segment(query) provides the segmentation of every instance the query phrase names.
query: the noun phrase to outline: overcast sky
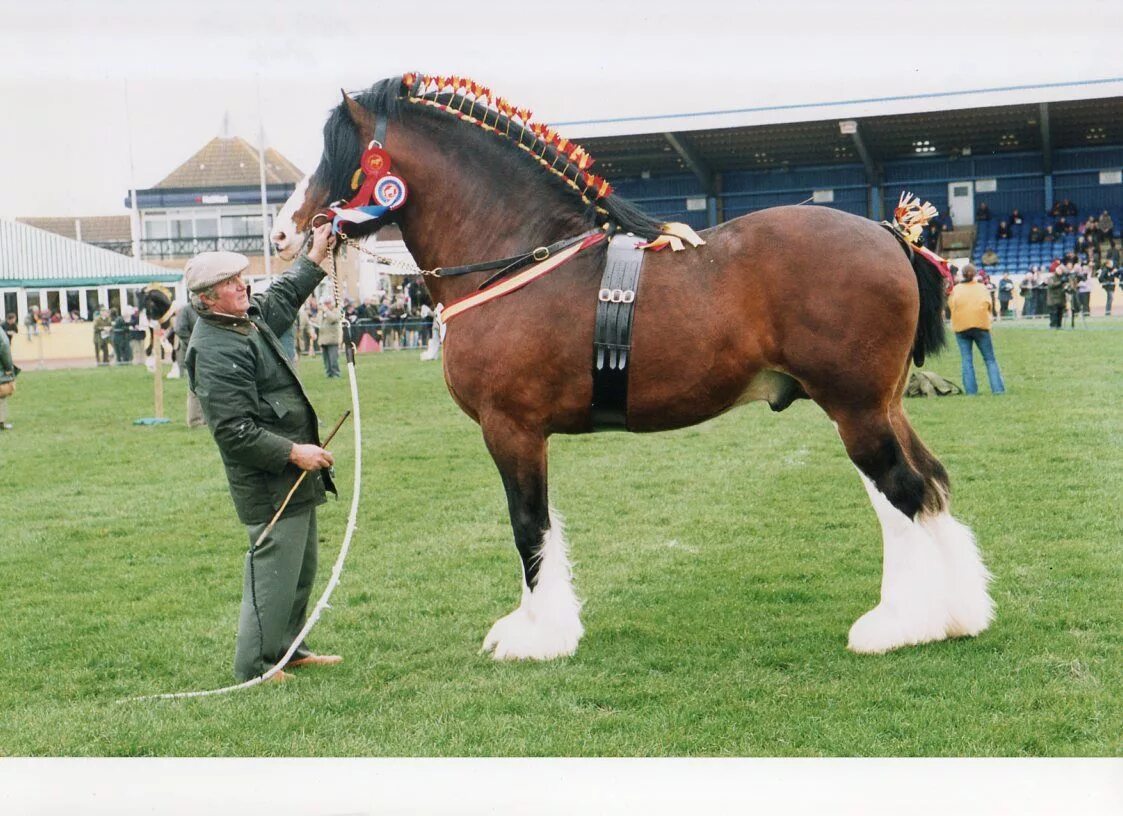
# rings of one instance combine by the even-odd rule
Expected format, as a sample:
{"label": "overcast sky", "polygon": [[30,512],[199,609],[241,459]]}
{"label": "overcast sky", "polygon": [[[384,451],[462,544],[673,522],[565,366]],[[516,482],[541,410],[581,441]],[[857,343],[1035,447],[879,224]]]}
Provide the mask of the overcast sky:
{"label": "overcast sky", "polygon": [[927,2],[686,2],[550,2],[422,3],[338,0],[215,2],[0,0],[0,98],[5,116],[0,132],[0,216],[123,214],[129,179],[130,132],[137,187],[151,187],[219,132],[229,111],[232,132],[256,144],[260,115],[268,143],[308,172],[318,161],[322,120],[339,99],[339,87],[357,91],[384,77],[411,70],[472,76],[549,123],[1028,84],[1123,78],[1123,2],[1090,0],[1077,4],[1023,2],[1016,4],[931,0]]}

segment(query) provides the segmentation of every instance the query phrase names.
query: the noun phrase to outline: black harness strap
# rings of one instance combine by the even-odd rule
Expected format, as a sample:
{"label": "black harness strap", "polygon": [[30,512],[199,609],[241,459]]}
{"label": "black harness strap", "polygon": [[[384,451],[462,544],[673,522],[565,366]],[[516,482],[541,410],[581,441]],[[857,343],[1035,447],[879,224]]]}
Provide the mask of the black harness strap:
{"label": "black harness strap", "polygon": [[594,230],[563,239],[547,246],[541,246],[515,256],[454,267],[443,267],[433,271],[440,273],[438,277],[449,277],[467,274],[474,272],[495,269],[500,270],[479,285],[478,289],[483,289],[503,277],[531,264],[546,260],[554,254],[563,250],[595,233]]}
{"label": "black harness strap", "polygon": [[617,235],[610,240],[605,267],[598,296],[594,341],[592,421],[595,430],[626,430],[628,362],[631,345],[631,333],[644,251],[637,247],[645,241],[632,235]]}

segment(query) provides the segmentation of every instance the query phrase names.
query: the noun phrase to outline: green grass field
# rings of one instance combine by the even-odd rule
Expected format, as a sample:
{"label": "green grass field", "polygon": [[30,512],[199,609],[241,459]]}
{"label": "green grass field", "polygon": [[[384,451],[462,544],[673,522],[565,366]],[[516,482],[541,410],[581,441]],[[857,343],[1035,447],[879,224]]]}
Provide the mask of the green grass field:
{"label": "green grass field", "polygon": [[[143,368],[26,372],[10,405],[15,431],[0,435],[3,533],[0,549],[0,643],[0,755],[371,756],[1123,755],[1123,475],[1120,395],[1123,391],[1123,320],[1054,334],[1037,325],[998,328],[995,342],[1010,394],[908,402],[913,422],[951,472],[955,513],[974,528],[994,579],[998,620],[983,636],[862,658],[845,651],[846,630],[878,597],[881,549],[877,519],[829,421],[809,402],[777,415],[758,403],[695,428],[662,435],[557,437],[552,444],[552,502],[567,519],[587,634],[576,656],[546,664],[499,664],[477,653],[489,625],[517,605],[520,575],[499,480],[475,425],[454,407],[438,367],[405,353],[362,358],[359,369],[364,425],[364,492],[358,533],[333,604],[309,639],[316,650],[344,654],[342,667],[304,671],[295,682],[193,701],[116,704],[119,697],[228,685],[245,544],[210,434],[182,426],[183,381],[167,384],[173,426],[133,427],[131,419],[151,414],[151,382]],[[346,523],[352,460],[350,430],[334,448],[344,500],[320,509],[322,588]],[[317,360],[304,360],[301,369],[325,426],[350,404],[345,384],[325,380]],[[951,350],[926,366],[959,381],[959,356]]]}

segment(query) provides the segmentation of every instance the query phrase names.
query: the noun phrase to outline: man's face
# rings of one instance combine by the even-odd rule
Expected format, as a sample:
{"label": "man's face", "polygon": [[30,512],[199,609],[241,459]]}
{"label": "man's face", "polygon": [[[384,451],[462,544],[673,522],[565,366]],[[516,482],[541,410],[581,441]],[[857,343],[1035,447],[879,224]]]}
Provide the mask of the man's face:
{"label": "man's face", "polygon": [[202,297],[211,310],[233,315],[242,315],[248,310],[249,302],[248,287],[240,274],[222,281],[214,286],[215,299],[206,296]]}

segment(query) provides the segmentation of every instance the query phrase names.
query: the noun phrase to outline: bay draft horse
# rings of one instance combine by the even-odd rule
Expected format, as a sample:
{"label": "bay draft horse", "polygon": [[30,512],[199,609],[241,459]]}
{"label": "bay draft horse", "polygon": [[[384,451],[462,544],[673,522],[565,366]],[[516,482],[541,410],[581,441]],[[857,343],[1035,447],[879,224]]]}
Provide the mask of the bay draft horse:
{"label": "bay draft horse", "polygon": [[[636,301],[626,421],[630,432],[666,431],[703,422],[749,401],[764,400],[780,411],[797,398],[811,398],[833,421],[881,522],[884,544],[881,601],[852,625],[847,646],[857,653],[881,653],[903,646],[981,633],[993,618],[988,579],[971,531],[949,514],[948,473],[912,429],[901,402],[910,364],[943,345],[943,284],[935,267],[918,256],[912,262],[892,234],[871,221],[826,207],[785,206],[752,213],[703,232],[706,245],[679,252],[648,253]],[[510,256],[609,224],[651,239],[662,226],[614,194],[592,202],[534,156],[559,157],[556,135],[523,127],[530,113],[490,102],[485,88],[472,93],[408,75],[380,81],[353,99],[347,94],[325,123],[323,158],[279,213],[271,239],[283,258],[298,252],[315,215],[331,202],[350,198],[361,155],[384,117],[384,148],[392,158],[392,172],[408,181],[409,199],[394,215],[415,262],[430,270]],[[573,654],[583,633],[563,530],[547,499],[548,438],[554,433],[579,434],[593,430],[591,414],[594,317],[606,249],[602,242],[524,288],[458,316],[444,339],[444,374],[449,391],[460,408],[478,423],[502,479],[523,574],[521,604],[493,625],[482,646],[497,659],[548,659]],[[425,277],[434,301],[446,305],[475,291],[494,270],[454,277]]]}

